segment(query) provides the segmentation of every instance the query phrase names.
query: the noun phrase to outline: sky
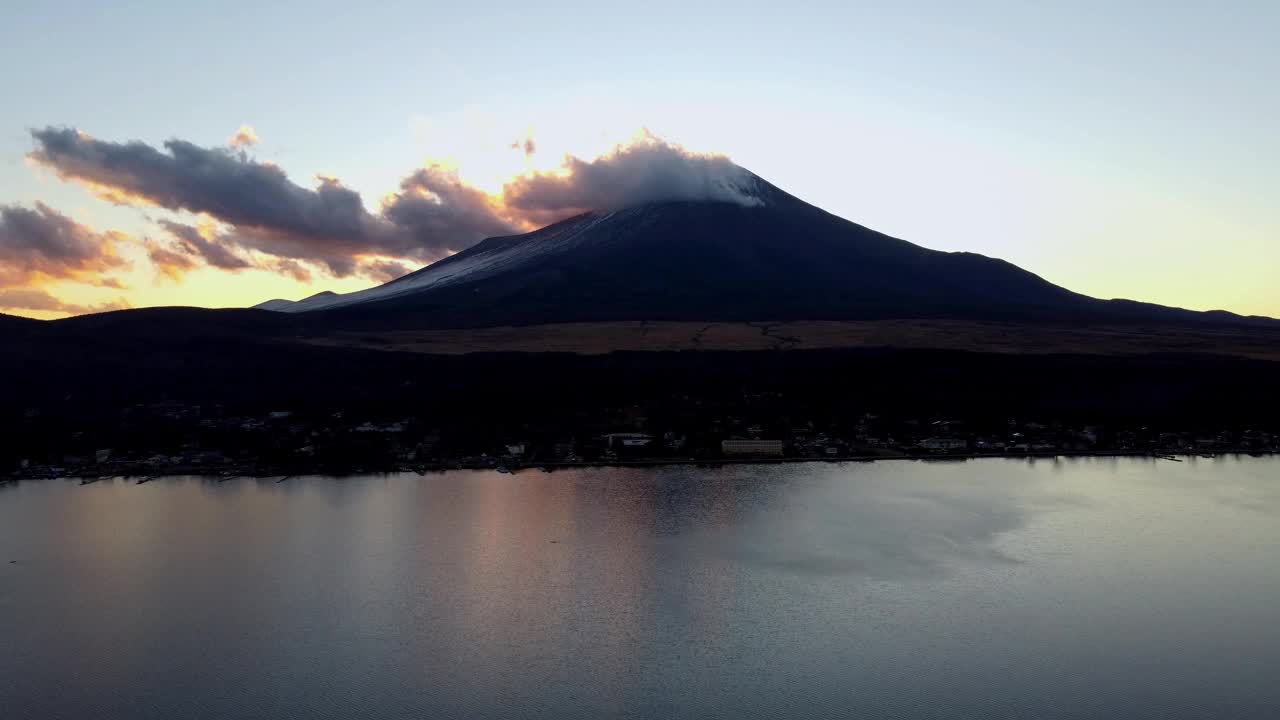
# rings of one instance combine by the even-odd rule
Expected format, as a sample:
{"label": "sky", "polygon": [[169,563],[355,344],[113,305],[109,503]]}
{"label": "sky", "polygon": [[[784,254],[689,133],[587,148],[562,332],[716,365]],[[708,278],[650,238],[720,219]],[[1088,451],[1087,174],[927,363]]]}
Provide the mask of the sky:
{"label": "sky", "polygon": [[1061,2],[729,3],[485,3],[304,3],[36,2],[9,0],[0,7],[0,66],[6,67],[6,101],[0,104],[0,312],[47,318],[113,308],[163,305],[236,306],[367,287],[464,248],[485,236],[518,231],[625,196],[650,198],[668,185],[726,183],[726,157],[796,196],[850,220],[930,248],[999,256],[1079,293],[1280,317],[1280,2],[1268,1]]}

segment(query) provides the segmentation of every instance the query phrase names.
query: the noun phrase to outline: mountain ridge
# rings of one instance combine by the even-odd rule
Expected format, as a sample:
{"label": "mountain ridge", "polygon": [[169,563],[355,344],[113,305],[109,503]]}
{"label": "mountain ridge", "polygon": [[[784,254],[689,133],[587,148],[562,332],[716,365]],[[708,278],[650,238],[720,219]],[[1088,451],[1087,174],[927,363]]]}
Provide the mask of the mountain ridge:
{"label": "mountain ridge", "polygon": [[680,321],[950,319],[1052,322],[1118,322],[1269,323],[1275,320],[1220,311],[1206,313],[1127,300],[1102,300],[1071,291],[1004,260],[970,252],[932,250],[862,226],[802,201],[752,174],[749,204],[715,201],[671,201],[576,215],[525,234],[489,238],[438,262],[374,288],[343,295],[314,296],[293,304],[270,301],[256,307],[284,312],[329,315],[337,322],[455,327],[637,320]]}

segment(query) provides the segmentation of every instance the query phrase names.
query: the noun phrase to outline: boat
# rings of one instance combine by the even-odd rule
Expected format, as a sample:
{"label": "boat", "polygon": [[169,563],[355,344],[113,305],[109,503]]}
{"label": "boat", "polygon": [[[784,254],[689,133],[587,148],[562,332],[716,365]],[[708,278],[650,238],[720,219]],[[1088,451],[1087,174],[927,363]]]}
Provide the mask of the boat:
{"label": "boat", "polygon": [[506,474],[510,474],[513,472],[504,465],[500,465],[495,469],[500,473]]}

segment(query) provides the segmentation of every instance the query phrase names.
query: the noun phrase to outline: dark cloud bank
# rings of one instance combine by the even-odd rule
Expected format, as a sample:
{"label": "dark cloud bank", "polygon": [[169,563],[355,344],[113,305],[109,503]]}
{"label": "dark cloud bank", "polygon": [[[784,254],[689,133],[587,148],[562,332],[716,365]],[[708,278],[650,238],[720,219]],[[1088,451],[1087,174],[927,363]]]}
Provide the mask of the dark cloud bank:
{"label": "dark cloud bank", "polygon": [[[511,181],[496,198],[463,183],[456,173],[433,165],[406,176],[376,214],[367,210],[359,194],[331,178],[320,178],[314,189],[297,185],[277,166],[250,158],[240,142],[234,147],[205,148],[175,138],[159,148],[140,142],[112,142],[95,139],[74,129],[49,127],[31,132],[37,146],[29,157],[65,179],[87,184],[113,202],[208,214],[224,226],[212,237],[182,223],[162,222],[169,242],[151,246],[151,259],[172,274],[202,263],[230,271],[253,265],[244,252],[251,249],[271,258],[264,266],[299,278],[310,276],[305,264],[321,265],[335,276],[361,275],[383,281],[413,269],[411,265],[384,260],[391,257],[420,265],[465,248],[486,237],[520,232],[584,211],[601,211],[663,200],[702,199],[754,204],[744,191],[752,177],[725,158],[692,154],[651,136],[590,162],[567,156],[561,172],[523,176]],[[516,148],[530,154],[535,149],[531,138]]]}
{"label": "dark cloud bank", "polygon": [[37,203],[33,209],[17,205],[0,205],[0,310],[51,311],[77,314],[127,308],[128,304],[122,300],[96,305],[82,305],[64,302],[36,285],[44,283],[70,280],[106,288],[121,289],[121,283],[109,273],[122,269],[126,263],[115,254],[115,246],[130,239],[118,233],[94,231],[42,203]]}
{"label": "dark cloud bank", "polygon": [[96,232],[42,203],[37,203],[34,209],[16,205],[0,205],[0,287],[26,284],[35,279],[75,279],[106,287],[119,287],[118,281],[103,274],[120,268],[124,262],[115,255],[113,248],[118,234]]}

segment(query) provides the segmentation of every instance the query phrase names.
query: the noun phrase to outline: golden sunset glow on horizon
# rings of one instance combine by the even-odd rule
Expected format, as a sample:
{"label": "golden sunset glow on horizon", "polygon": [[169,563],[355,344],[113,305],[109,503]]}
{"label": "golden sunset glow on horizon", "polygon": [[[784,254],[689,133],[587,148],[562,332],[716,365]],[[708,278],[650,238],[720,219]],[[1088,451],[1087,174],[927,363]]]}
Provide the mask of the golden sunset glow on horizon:
{"label": "golden sunset glow on horizon", "polygon": [[[184,260],[182,265],[167,265],[162,260],[173,257],[174,244],[164,240],[165,230],[156,223],[162,213],[188,225],[199,238],[211,245],[223,242],[229,226],[208,212],[170,212],[154,196],[80,175],[73,170],[47,169],[33,161],[36,170],[81,187],[93,199],[113,206],[138,208],[148,213],[149,223],[139,236],[116,231],[103,232],[101,237],[111,239],[110,253],[121,260],[106,286],[77,277],[47,278],[32,276],[31,286],[50,294],[70,308],[85,309],[179,305],[217,308],[250,306],[272,298],[298,300],[323,290],[344,293],[371,287],[388,278],[338,276],[314,262],[304,262],[309,279],[281,272],[273,265],[274,257],[248,246],[238,249],[245,266],[227,270]],[[512,232],[527,232],[547,223],[547,217],[531,218],[507,204],[507,192],[518,181],[546,179],[572,183],[572,163],[614,158],[630,150],[660,147],[692,157],[721,158],[717,153],[693,153],[669,143],[642,127],[626,133],[622,141],[609,141],[607,131],[562,130],[542,136],[530,126],[507,125],[469,115],[457,123],[438,123],[415,128],[456,150],[447,156],[423,158],[419,169],[457,179],[462,187],[481,193],[486,210],[509,224]],[[430,204],[444,202],[437,192],[423,185],[407,185],[398,192],[385,193],[373,208],[365,201],[365,211],[384,213],[405,194]],[[261,140],[246,124],[227,143],[239,153],[246,153]],[[5,308],[6,312],[42,319],[52,319],[78,313],[61,309]],[[394,262],[403,260],[385,253],[352,253],[355,264]],[[318,172],[314,178],[317,187],[346,188],[339,176]],[[270,161],[257,161],[260,167],[287,172]],[[89,143],[97,138],[77,130],[78,138]],[[426,263],[409,261],[404,265],[411,270]],[[457,251],[445,250],[436,260]]]}
{"label": "golden sunset glow on horizon", "polygon": [[[144,113],[122,106],[99,116],[55,107],[30,111],[8,152],[15,162],[0,171],[16,192],[0,206],[31,210],[39,202],[81,225],[80,238],[97,237],[101,252],[76,251],[74,262],[45,263],[46,272],[7,269],[0,291],[0,312],[47,318],[117,306],[186,305],[228,307],[366,288],[460,251],[484,237],[528,231],[613,198],[605,184],[627,180],[633,173],[599,174],[575,184],[574,163],[593,166],[626,149],[658,142],[687,154],[721,153],[787,192],[848,220],[928,248],[1000,257],[1068,289],[1103,298],[1123,297],[1174,306],[1280,316],[1280,296],[1267,269],[1280,262],[1273,242],[1280,220],[1266,195],[1275,144],[1251,133],[1257,116],[1243,95],[1230,102],[1182,107],[1184,94],[1137,97],[1108,71],[1097,84],[1101,113],[1006,77],[1014,47],[971,48],[965,35],[944,38],[976,57],[992,52],[985,77],[999,77],[1006,95],[985,100],[969,75],[952,77],[954,66],[876,46],[859,49],[875,59],[865,74],[832,74],[824,65],[798,70],[741,59],[709,76],[646,52],[642,64],[621,76],[575,62],[573,82],[551,74],[503,86],[499,78],[524,71],[529,59],[515,56],[479,76],[453,55],[435,53],[411,71],[453,88],[448,102],[414,85],[384,87],[400,70],[360,74],[363,89],[380,88],[370,97],[337,108],[328,94],[298,96],[306,111],[262,87],[244,102],[224,102],[193,117],[154,98]],[[1094,71],[1075,62],[1061,67],[1056,54],[1038,59],[1045,78],[1074,73],[1096,80]],[[886,67],[920,82],[888,82]],[[929,86],[926,79],[945,76],[954,85]],[[111,253],[129,267],[105,267]],[[699,59],[721,57],[698,48]],[[1252,142],[1228,142],[1233,132]]]}

